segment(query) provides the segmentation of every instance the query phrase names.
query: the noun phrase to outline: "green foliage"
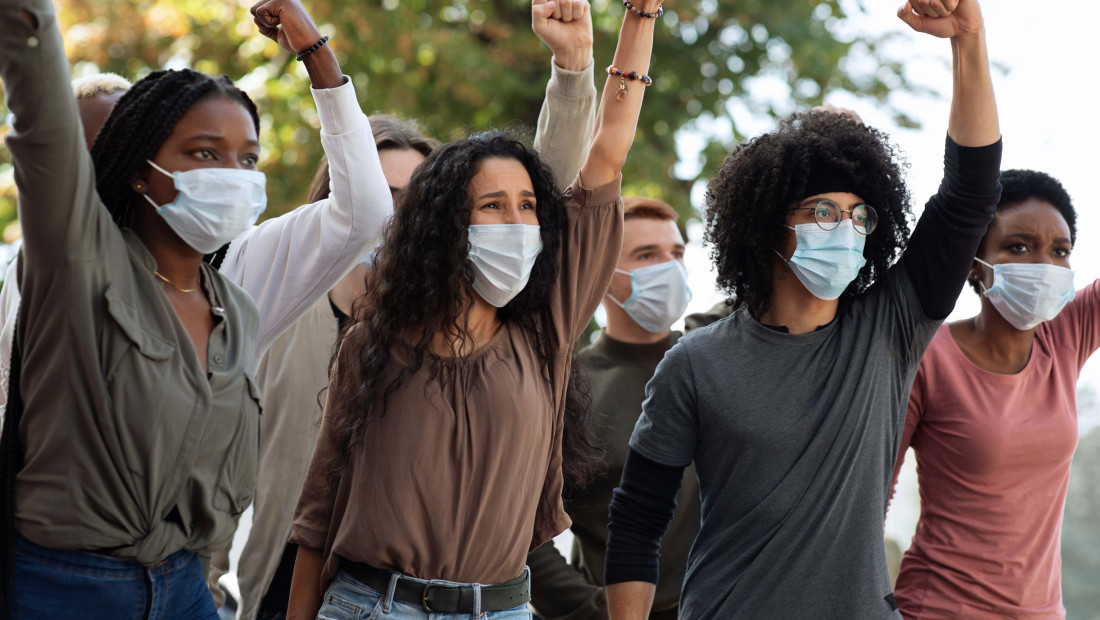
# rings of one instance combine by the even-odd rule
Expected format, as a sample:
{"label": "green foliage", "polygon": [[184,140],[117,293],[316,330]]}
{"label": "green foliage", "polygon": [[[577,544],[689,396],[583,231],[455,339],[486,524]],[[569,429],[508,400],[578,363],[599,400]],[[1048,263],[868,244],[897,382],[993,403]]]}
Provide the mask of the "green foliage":
{"label": "green foliage", "polygon": [[[875,57],[877,41],[849,40],[840,34],[847,11],[861,8],[840,0],[695,0],[670,4],[657,32],[652,73],[656,84],[649,89],[635,143],[624,174],[626,190],[661,197],[692,218],[689,193],[696,181],[712,173],[732,145],[708,129],[716,118],[734,129],[728,138],[739,137],[727,104],[738,98],[754,113],[783,114],[798,106],[818,104],[833,89],[847,89],[884,102],[889,90],[909,87],[896,64]],[[352,76],[365,112],[381,111],[418,119],[429,132],[444,140],[477,130],[519,122],[534,127],[549,72],[549,54],[530,30],[530,4],[525,0],[314,0],[306,4],[330,40],[346,74]],[[269,217],[302,203],[322,148],[316,136],[319,125],[304,70],[272,42],[258,36],[247,9],[252,1],[202,0],[55,0],[75,76],[110,70],[133,80],[158,67],[188,65],[206,72],[228,74],[256,99],[262,114],[263,170],[269,174]],[[598,86],[603,84],[602,70],[612,56],[624,9],[617,0],[593,0]],[[702,129],[709,140],[687,179],[675,176],[677,134],[683,130]],[[748,98],[750,83],[759,75],[775,76],[791,90],[783,105]],[[8,153],[0,149],[0,230],[15,217],[14,197]]]}

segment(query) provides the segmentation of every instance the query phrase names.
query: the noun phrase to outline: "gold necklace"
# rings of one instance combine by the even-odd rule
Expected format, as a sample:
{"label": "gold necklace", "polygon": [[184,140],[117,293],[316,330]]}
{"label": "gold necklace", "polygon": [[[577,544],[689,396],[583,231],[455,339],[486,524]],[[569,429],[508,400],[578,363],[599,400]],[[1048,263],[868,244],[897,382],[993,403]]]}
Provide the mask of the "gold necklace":
{"label": "gold necklace", "polygon": [[194,292],[198,288],[186,289],[180,288],[167,278],[158,271],[154,270],[154,274],[161,280],[177,290],[182,293],[187,293]]}

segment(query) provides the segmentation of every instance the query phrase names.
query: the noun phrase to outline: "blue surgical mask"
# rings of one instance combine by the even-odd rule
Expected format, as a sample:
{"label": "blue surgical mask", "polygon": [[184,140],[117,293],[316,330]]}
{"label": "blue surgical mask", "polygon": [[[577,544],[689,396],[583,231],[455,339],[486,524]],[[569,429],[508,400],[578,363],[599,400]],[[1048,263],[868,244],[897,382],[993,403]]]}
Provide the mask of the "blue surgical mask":
{"label": "blue surgical mask", "polygon": [[792,228],[796,234],[796,248],[790,260],[786,261],[799,280],[812,295],[824,300],[837,299],[856,278],[866,262],[863,253],[866,237],[856,232],[851,219],[845,219],[834,230],[824,230],[817,223],[799,224]]}
{"label": "blue surgical mask", "polygon": [[993,269],[994,278],[992,287],[986,289],[982,283],[983,294],[1006,320],[1018,330],[1027,331],[1057,316],[1067,303],[1074,299],[1075,291],[1073,282],[1074,272],[1068,268],[1050,264],[1014,263],[1004,263],[992,265],[980,259],[974,258],[980,263]]}
{"label": "blue surgical mask", "polygon": [[621,307],[639,326],[651,333],[660,333],[668,331],[673,323],[683,314],[692,296],[687,280],[686,268],[677,260],[669,261],[628,271],[617,270],[615,272],[631,276],[632,295],[624,302],[620,302],[609,294],[606,296],[613,302]]}
{"label": "blue surgical mask", "polygon": [[539,226],[518,224],[472,225],[468,226],[469,254],[475,273],[473,288],[480,296],[492,305],[499,308],[507,304],[525,288],[536,260],[542,249],[541,230]]}
{"label": "blue surgical mask", "polygon": [[259,171],[230,168],[201,168],[185,171],[169,172],[151,161],[146,160],[154,169],[172,178],[179,195],[170,203],[158,206],[148,194],[142,194],[181,239],[196,251],[207,254],[215,251],[244,232],[255,223],[267,204],[265,175]]}

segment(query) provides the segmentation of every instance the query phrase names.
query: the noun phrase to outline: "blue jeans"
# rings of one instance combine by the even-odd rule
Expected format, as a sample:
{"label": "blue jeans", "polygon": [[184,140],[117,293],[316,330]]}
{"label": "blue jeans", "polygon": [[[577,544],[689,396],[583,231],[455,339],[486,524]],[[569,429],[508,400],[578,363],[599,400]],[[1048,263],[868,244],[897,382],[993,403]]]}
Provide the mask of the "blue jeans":
{"label": "blue jeans", "polygon": [[15,595],[18,620],[61,618],[73,620],[129,620],[218,620],[217,611],[204,579],[201,561],[195,552],[179,551],[151,567],[93,552],[57,550],[39,546],[19,536],[15,551]]}
{"label": "blue jeans", "polygon": [[[421,606],[393,600],[393,592],[397,582],[396,576],[390,583],[389,592],[383,593],[368,587],[342,570],[334,578],[326,591],[316,620],[469,620],[476,617],[485,620],[531,620],[532,615],[526,603],[508,610],[482,612],[473,614],[428,612]],[[431,583],[447,585],[472,585],[432,579]]]}

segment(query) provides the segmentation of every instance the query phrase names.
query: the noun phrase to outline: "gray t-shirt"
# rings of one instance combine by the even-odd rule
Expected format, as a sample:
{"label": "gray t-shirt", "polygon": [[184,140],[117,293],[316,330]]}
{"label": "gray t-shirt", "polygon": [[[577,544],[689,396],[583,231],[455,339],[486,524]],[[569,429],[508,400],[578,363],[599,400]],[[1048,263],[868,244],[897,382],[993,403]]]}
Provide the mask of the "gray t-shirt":
{"label": "gray t-shirt", "polygon": [[694,461],[701,486],[702,526],[691,551],[681,601],[681,618],[902,618],[894,606],[883,546],[883,527],[894,461],[904,422],[905,407],[921,356],[941,322],[926,317],[903,266],[854,301],[842,305],[835,320],[817,331],[796,336],[763,326],[743,311],[686,335],[666,355],[646,389],[647,397],[629,446],[662,466],[682,467]]}

